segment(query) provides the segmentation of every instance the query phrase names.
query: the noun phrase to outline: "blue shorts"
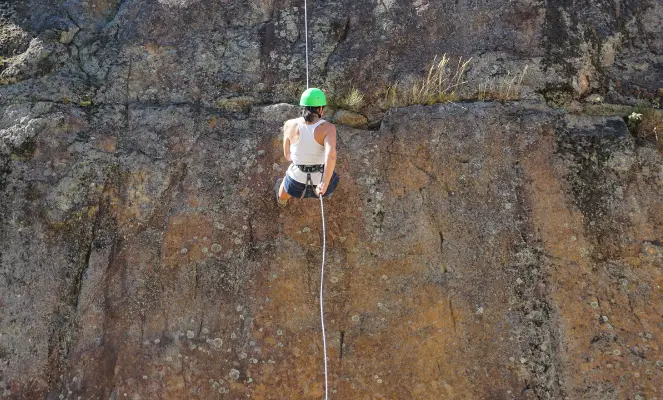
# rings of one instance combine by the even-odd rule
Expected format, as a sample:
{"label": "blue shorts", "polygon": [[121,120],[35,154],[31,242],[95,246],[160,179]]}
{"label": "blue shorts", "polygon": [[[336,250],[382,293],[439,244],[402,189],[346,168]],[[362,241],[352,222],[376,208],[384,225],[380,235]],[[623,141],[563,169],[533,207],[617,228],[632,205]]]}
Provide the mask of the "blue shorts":
{"label": "blue shorts", "polygon": [[[297,198],[302,197],[302,194],[306,188],[306,185],[295,180],[286,174],[284,181],[284,188],[287,193],[291,196]],[[334,172],[331,179],[328,187],[323,197],[327,197],[333,193],[338,183],[339,179],[338,173]],[[309,187],[303,197],[306,198],[316,198],[318,197],[315,192],[316,185],[312,186],[314,187]]]}

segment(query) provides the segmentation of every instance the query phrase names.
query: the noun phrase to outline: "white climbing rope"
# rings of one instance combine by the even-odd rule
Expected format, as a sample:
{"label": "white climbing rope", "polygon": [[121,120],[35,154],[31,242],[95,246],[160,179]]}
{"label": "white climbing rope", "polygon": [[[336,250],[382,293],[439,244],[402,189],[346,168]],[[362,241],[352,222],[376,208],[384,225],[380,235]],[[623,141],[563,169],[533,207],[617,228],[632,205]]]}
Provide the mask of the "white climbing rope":
{"label": "white climbing rope", "polygon": [[305,36],[306,50],[305,54],[306,62],[306,84],[307,90],[309,87],[309,70],[308,49],[308,25],[307,6],[307,2],[308,1],[304,0],[305,8]]}
{"label": "white climbing rope", "polygon": [[321,273],[320,296],[320,306],[321,320],[322,332],[324,355],[325,379],[325,399],[328,400],[328,378],[327,355],[327,351],[325,331],[324,318],[324,299],[323,295],[324,283],[324,272],[326,249],[326,230],[324,214],[324,205],[323,196],[319,195],[321,207],[322,224],[323,232],[323,245],[322,262]]}
{"label": "white climbing rope", "polygon": [[[328,400],[328,376],[327,353],[326,336],[325,332],[324,317],[324,274],[326,251],[326,230],[324,214],[324,203],[323,196],[319,194],[321,209],[323,235],[323,246],[321,271],[320,290],[320,310],[322,334],[325,378],[325,400]],[[309,65],[308,30],[308,25],[307,0],[304,0],[305,22],[305,37],[306,49],[305,53],[306,65],[306,87],[309,88]]]}

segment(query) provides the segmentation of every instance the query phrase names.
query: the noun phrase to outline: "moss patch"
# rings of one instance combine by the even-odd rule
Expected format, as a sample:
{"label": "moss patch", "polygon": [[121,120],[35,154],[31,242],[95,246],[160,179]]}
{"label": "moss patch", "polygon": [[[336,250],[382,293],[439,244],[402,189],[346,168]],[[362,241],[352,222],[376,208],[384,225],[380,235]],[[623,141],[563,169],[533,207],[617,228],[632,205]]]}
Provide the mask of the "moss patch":
{"label": "moss patch", "polygon": [[248,112],[251,106],[256,103],[256,99],[252,97],[248,96],[239,96],[241,97],[224,98],[216,100],[216,107],[227,111],[234,112]]}

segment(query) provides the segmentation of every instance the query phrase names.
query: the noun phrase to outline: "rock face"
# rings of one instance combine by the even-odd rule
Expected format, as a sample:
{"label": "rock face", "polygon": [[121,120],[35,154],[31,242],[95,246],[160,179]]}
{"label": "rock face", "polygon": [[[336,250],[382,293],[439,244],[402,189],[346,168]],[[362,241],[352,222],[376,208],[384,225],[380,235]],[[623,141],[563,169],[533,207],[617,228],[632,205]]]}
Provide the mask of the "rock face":
{"label": "rock face", "polygon": [[[663,158],[652,146],[635,143],[621,119],[564,115],[536,102],[452,104],[390,110],[379,132],[339,128],[341,186],[326,204],[328,233],[326,304],[331,379],[333,398],[609,398],[658,397],[662,378],[661,273],[663,266]],[[323,393],[317,293],[321,258],[321,225],[317,200],[294,201],[284,211],[275,206],[271,186],[284,169],[279,132],[281,121],[263,118],[278,110],[287,115],[288,105],[254,109],[249,119],[230,119],[216,109],[175,106],[100,107],[91,112],[77,105],[48,105],[25,110],[29,121],[3,121],[6,130],[24,131],[41,119],[47,130],[13,149],[3,168],[0,235],[2,239],[0,346],[3,397],[10,398],[121,398],[215,398],[219,396],[265,398],[319,398]]]}
{"label": "rock face", "polygon": [[[291,101],[305,83],[303,1],[232,2],[228,1],[176,0],[141,1],[127,0],[63,1],[34,0],[30,2],[6,2],[0,5],[0,46],[0,83],[22,82],[1,92],[3,96],[28,100],[91,101],[97,104],[144,102],[166,104],[190,102],[206,105]],[[501,0],[442,2],[398,0],[359,2],[352,0],[312,1],[310,5],[311,82],[341,96],[352,87],[358,87],[372,103],[394,82],[407,82],[426,73],[434,59],[445,53],[453,57],[474,58],[467,79],[473,89],[484,83],[529,69],[524,84],[530,96],[542,95],[554,101],[599,94],[609,102],[627,102],[654,96],[663,85],[663,6],[659,0],[622,0],[617,2]]]}
{"label": "rock face", "polygon": [[[630,136],[623,118],[574,115],[552,109],[545,103],[583,98],[625,103],[657,95],[663,83],[663,7],[655,0],[548,2],[495,0],[460,2],[357,1],[314,2],[311,6],[312,83],[340,94],[355,86],[366,95],[365,118],[339,109],[375,131],[338,126],[340,188],[325,204],[327,223],[326,315],[332,399],[661,399],[663,375],[663,157],[653,145]],[[303,85],[303,3],[282,1],[110,0],[50,2],[0,2],[0,331],[0,399],[320,398],[324,395],[318,295],[322,240],[318,200],[293,201],[284,211],[276,206],[271,187],[286,167],[279,133],[284,119],[296,116],[299,109],[279,101],[292,101]],[[510,103],[476,102],[394,108],[385,113],[374,104],[384,87],[421,76],[438,54],[476,58],[467,79],[476,83],[530,66],[523,92],[530,100]]]}

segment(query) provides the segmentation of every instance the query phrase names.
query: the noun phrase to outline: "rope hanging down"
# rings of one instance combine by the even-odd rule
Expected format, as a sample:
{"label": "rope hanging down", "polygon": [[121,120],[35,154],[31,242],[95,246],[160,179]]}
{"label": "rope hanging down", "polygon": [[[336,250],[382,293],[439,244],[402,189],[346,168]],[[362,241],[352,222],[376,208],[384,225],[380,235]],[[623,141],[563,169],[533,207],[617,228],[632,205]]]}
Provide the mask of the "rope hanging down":
{"label": "rope hanging down", "polygon": [[[326,336],[325,332],[324,317],[324,274],[326,251],[326,230],[324,214],[324,205],[323,196],[319,194],[320,201],[322,222],[323,234],[323,247],[321,272],[320,291],[320,295],[319,299],[320,303],[320,310],[322,334],[325,378],[325,400],[328,400],[328,377],[327,354]],[[306,87],[309,88],[309,59],[308,55],[309,51],[308,46],[308,25],[307,0],[304,0],[305,22],[305,37],[306,49],[305,53],[306,67]],[[322,176],[321,178],[321,184],[322,182]]]}
{"label": "rope hanging down", "polygon": [[309,70],[308,49],[308,25],[307,6],[307,2],[308,1],[304,0],[305,8],[305,37],[306,49],[305,53],[306,65],[306,87],[308,90],[309,86]]}
{"label": "rope hanging down", "polygon": [[325,331],[324,320],[324,299],[323,295],[324,281],[324,268],[325,264],[326,242],[326,231],[324,213],[324,209],[323,196],[319,195],[320,199],[321,211],[322,218],[323,238],[323,243],[322,264],[321,273],[320,296],[320,308],[321,318],[322,332],[324,355],[325,379],[325,399],[328,400],[328,380],[327,357],[327,351]]}

